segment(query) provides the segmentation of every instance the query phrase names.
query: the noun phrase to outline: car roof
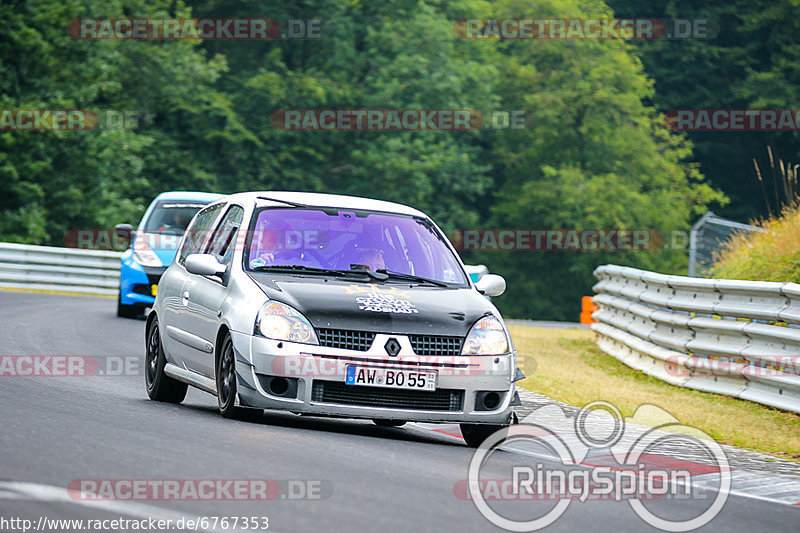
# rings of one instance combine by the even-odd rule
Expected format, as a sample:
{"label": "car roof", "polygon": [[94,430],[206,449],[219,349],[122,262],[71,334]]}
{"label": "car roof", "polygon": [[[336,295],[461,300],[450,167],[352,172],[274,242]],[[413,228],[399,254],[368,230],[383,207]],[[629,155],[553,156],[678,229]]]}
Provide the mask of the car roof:
{"label": "car roof", "polygon": [[353,196],[319,193],[280,191],[255,191],[232,194],[224,200],[239,203],[253,202],[258,206],[281,206],[285,202],[293,203],[317,207],[327,207],[343,209],[378,211],[428,218],[423,212],[405,205],[392,202]]}
{"label": "car roof", "polygon": [[159,194],[154,200],[173,200],[194,201],[211,203],[225,196],[221,194],[204,192],[192,191],[170,191]]}

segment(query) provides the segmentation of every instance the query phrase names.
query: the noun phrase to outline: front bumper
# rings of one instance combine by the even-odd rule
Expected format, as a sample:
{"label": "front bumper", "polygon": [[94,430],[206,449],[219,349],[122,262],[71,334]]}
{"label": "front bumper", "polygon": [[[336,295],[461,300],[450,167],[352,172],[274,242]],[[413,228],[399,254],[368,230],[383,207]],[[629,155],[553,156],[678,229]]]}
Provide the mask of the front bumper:
{"label": "front bumper", "polygon": [[137,305],[143,307],[149,307],[153,305],[155,298],[153,292],[153,287],[157,286],[161,278],[167,267],[146,267],[140,264],[131,257],[123,256],[120,273],[120,300],[123,305]]}
{"label": "front bumper", "polygon": [[[260,408],[286,410],[302,414],[373,419],[391,419],[424,422],[505,424],[509,422],[512,412],[511,404],[516,392],[513,380],[516,368],[516,353],[499,356],[415,356],[407,336],[377,334],[371,349],[363,352],[277,341],[242,333],[233,332],[232,337],[235,350],[239,400],[242,405]],[[438,375],[437,391],[430,392],[345,385],[345,368],[348,364],[403,370],[435,371]],[[401,350],[396,357],[389,357],[382,348],[390,336],[400,341]],[[268,390],[274,378],[285,378],[289,385],[281,397]],[[484,403],[486,395],[494,392],[497,404],[488,409]]]}

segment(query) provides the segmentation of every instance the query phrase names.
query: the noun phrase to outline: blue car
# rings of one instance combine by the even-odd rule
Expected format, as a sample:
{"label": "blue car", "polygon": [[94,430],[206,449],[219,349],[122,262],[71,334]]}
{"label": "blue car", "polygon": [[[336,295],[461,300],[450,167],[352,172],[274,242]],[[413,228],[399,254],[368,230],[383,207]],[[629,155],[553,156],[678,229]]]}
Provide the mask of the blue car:
{"label": "blue car", "polygon": [[120,224],[115,227],[117,234],[130,240],[131,244],[121,257],[120,284],[117,311],[119,317],[134,318],[142,314],[146,308],[152,307],[160,278],[175,257],[181,239],[189,223],[199,209],[224,195],[200,192],[173,191],[160,194],[152,201],[134,234],[131,224]]}

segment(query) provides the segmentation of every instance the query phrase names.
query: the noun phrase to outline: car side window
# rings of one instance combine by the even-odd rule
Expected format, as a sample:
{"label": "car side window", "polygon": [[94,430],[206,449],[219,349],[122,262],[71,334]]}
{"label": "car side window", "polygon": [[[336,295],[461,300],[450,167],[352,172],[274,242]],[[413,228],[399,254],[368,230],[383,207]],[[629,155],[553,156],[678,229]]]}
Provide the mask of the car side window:
{"label": "car side window", "polygon": [[208,253],[213,254],[220,263],[228,265],[233,257],[238,231],[241,225],[243,217],[244,209],[237,205],[232,205],[220,223],[215,232]]}
{"label": "car side window", "polygon": [[178,258],[179,264],[183,265],[187,256],[193,253],[201,253],[210,239],[210,231],[224,204],[216,204],[201,210],[185,234]]}

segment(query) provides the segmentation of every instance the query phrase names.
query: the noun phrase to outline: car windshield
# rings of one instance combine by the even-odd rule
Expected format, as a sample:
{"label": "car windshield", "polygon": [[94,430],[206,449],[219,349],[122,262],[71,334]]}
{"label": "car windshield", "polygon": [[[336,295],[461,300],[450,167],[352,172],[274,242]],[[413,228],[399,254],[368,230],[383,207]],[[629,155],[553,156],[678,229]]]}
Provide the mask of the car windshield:
{"label": "car windshield", "polygon": [[264,208],[254,214],[244,265],[250,270],[281,266],[302,267],[336,270],[384,271],[394,275],[416,276],[447,283],[466,284],[466,279],[457,259],[430,220],[415,217],[383,213],[329,209],[284,208]]}
{"label": "car windshield", "polygon": [[178,235],[182,235],[185,231],[187,226],[199,209],[207,204],[199,202],[173,201],[162,201],[157,204],[147,220],[143,229],[144,233],[160,233]]}

